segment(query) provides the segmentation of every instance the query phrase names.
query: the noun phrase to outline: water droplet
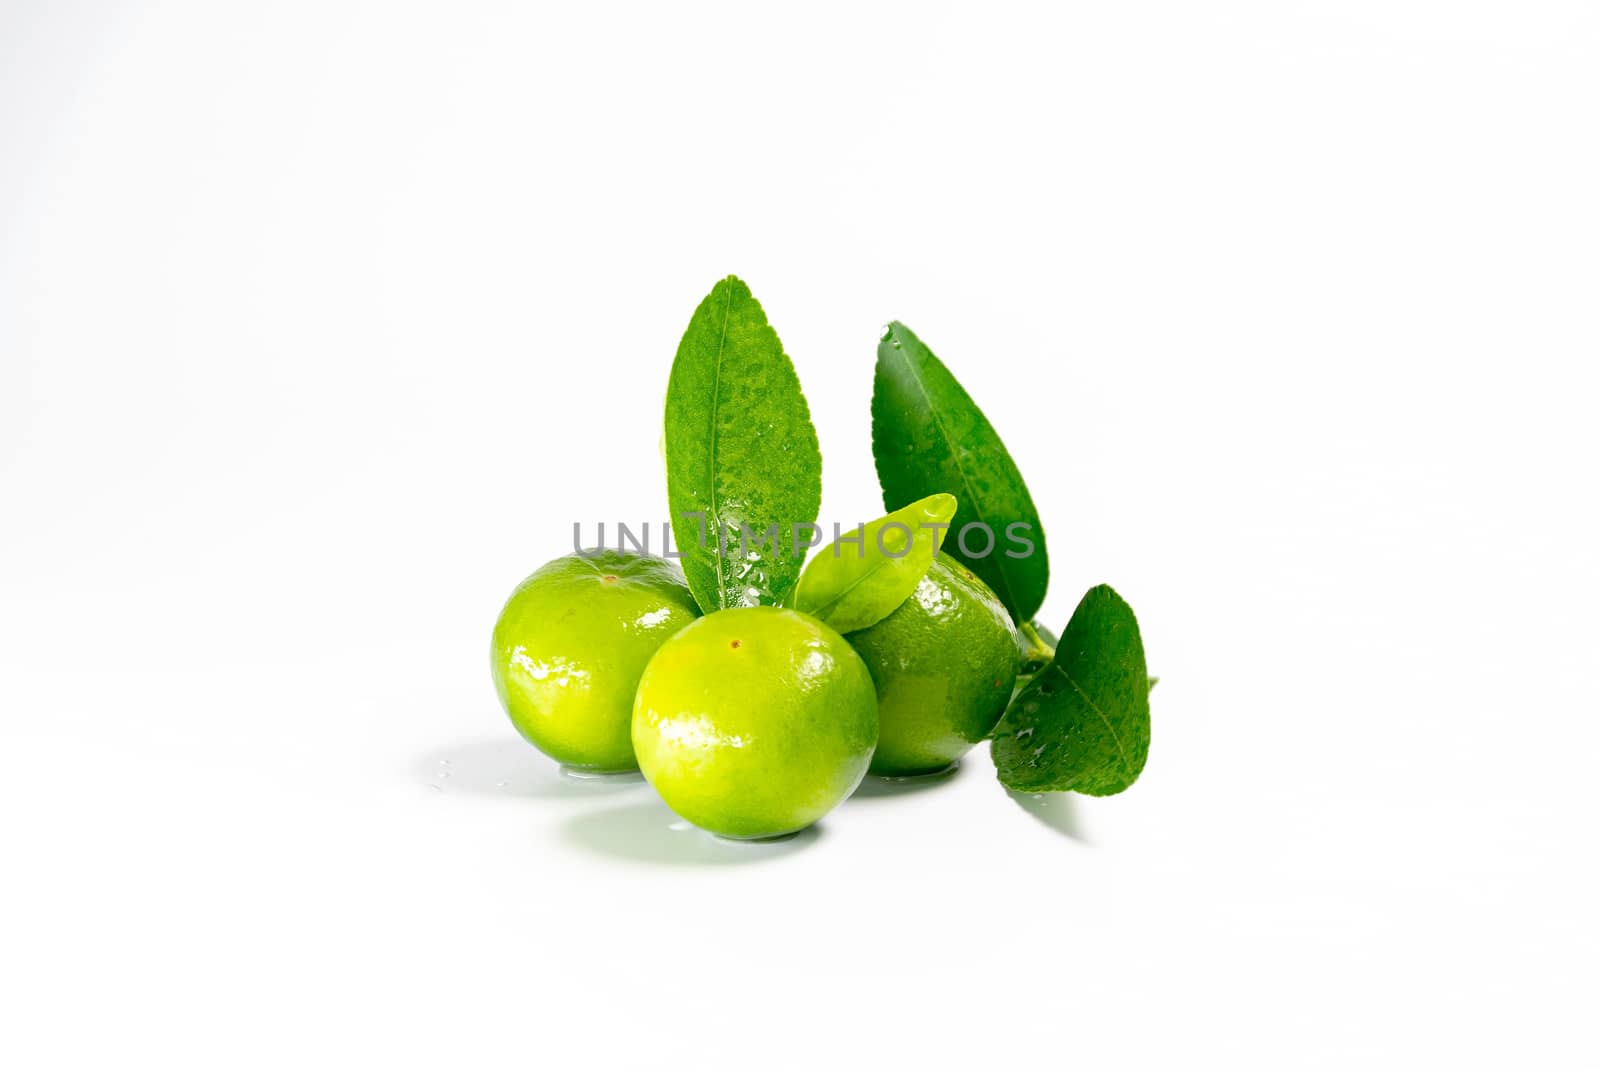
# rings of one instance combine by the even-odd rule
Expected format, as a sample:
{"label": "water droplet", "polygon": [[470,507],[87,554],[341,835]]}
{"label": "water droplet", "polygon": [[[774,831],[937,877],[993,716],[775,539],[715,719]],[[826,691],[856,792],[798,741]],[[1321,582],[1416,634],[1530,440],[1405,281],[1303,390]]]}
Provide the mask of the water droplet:
{"label": "water droplet", "polygon": [[497,787],[503,789],[509,786],[507,781],[502,780],[497,782]]}
{"label": "water droplet", "polygon": [[452,774],[448,771],[442,771],[437,774],[438,778],[443,779],[448,779]]}
{"label": "water droplet", "polygon": [[439,764],[444,766],[448,766],[452,764],[449,759],[440,759]]}

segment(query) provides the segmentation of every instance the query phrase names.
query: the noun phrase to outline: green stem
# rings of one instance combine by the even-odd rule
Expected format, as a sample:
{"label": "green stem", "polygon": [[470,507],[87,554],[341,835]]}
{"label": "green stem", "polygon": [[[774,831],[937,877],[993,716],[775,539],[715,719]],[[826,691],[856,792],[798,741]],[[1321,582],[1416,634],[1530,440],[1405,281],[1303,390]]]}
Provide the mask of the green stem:
{"label": "green stem", "polygon": [[1038,634],[1031,622],[1025,622],[1018,627],[1018,631],[1029,643],[1028,659],[1039,658],[1048,661],[1054,657],[1054,648],[1044,641]]}

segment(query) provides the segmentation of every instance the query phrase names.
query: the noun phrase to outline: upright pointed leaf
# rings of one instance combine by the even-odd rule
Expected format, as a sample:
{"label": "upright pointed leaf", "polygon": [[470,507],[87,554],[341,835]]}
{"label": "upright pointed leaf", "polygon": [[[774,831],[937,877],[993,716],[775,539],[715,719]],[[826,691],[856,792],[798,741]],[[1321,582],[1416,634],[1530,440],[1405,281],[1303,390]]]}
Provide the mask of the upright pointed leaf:
{"label": "upright pointed leaf", "polygon": [[780,603],[798,579],[809,528],[796,539],[796,525],[813,525],[819,510],[821,460],[815,431],[794,368],[758,302],[743,281],[731,275],[717,284],[696,310],[681,341],[671,371],[665,407],[665,449],[669,502],[674,539],[690,589],[705,612],[736,606]]}
{"label": "upright pointed leaf", "polygon": [[[939,359],[904,324],[892,323],[879,344],[872,404],[873,450],[886,509],[893,510],[940,490],[955,494],[960,504],[943,552],[960,559],[994,590],[1019,624],[1032,618],[1042,604],[1048,580],[1048,558],[1039,517],[1018,468],[989,421]],[[971,524],[983,525],[972,530],[962,548],[961,530]]]}
{"label": "upright pointed leaf", "polygon": [[958,503],[953,496],[941,493],[930,496],[867,524],[819,552],[806,567],[795,590],[794,607],[816,617],[841,633],[867,628],[886,617],[914,592],[935,559]]}
{"label": "upright pointed leaf", "polygon": [[1020,792],[1076,791],[1093,796],[1121,793],[1137,779],[1145,765],[1150,742],[1149,693],[1151,685],[1137,621],[1130,607],[1108,586],[1101,585],[1086,593],[1061,636],[1052,662],[1031,681],[1013,701],[994,733],[991,753],[1001,783]]}

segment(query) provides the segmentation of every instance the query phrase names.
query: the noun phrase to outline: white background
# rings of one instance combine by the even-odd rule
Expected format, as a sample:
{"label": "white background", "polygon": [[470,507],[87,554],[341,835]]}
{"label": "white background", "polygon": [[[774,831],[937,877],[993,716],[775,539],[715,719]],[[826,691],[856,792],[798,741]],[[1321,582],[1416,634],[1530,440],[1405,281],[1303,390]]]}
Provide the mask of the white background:
{"label": "white background", "polygon": [[[130,1065],[677,1065],[1596,1065],[1597,557],[1595,362],[1600,353],[1600,11],[1586,2],[1263,2],[980,5],[70,3],[0,2],[0,1058],[8,1066]],[[739,848],[678,827],[643,784],[571,783],[512,734],[488,684],[487,633],[510,587],[571,544],[571,524],[665,519],[657,436],[667,367],[694,304],[729,271],[750,282],[795,360],[822,438],[826,521],[877,515],[866,413],[879,325],[901,317],[945,358],[1008,439],[1045,517],[1054,569],[1044,620],[1060,625],[1086,586],[1111,581],[1138,610],[1154,672],[1154,747],[1142,781],[1120,798],[1011,799],[980,751],[936,790],[856,798],[789,845]]]}

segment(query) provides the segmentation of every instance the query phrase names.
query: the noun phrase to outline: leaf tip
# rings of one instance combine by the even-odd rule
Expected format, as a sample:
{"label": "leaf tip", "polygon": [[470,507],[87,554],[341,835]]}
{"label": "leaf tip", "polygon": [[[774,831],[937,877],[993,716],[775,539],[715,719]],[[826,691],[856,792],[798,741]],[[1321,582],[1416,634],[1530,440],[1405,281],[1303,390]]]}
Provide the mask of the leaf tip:
{"label": "leaf tip", "polygon": [[1127,603],[1111,585],[1102,583],[1090,588],[1081,599],[1081,603],[1087,604],[1093,602],[1107,602],[1127,608]]}
{"label": "leaf tip", "polygon": [[879,350],[880,356],[889,351],[899,351],[904,347],[906,337],[911,334],[902,321],[896,320],[891,320],[883,327],[879,342]]}
{"label": "leaf tip", "polygon": [[712,294],[724,289],[730,289],[739,296],[746,297],[751,295],[750,287],[744,280],[735,274],[730,274],[717,281],[712,290]]}
{"label": "leaf tip", "polygon": [[934,526],[934,547],[936,554],[941,546],[949,525],[953,520],[959,506],[959,501],[953,494],[938,492],[923,499],[914,505],[925,519],[924,523]]}

